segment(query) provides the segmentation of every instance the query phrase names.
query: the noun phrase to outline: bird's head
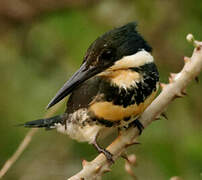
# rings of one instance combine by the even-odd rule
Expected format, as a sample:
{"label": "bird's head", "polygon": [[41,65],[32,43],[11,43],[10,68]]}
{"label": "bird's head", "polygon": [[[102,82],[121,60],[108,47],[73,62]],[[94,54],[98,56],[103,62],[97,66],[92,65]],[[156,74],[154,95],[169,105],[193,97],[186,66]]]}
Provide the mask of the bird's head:
{"label": "bird's head", "polygon": [[143,38],[136,30],[136,22],[132,22],[120,27],[112,30],[106,33],[99,37],[92,43],[88,49],[84,58],[83,62],[80,67],[73,75],[64,85],[57,93],[55,97],[51,100],[47,107],[49,108],[60,101],[70,93],[83,82],[92,77],[109,71],[122,69],[126,69],[140,66],[153,61],[153,59],[150,53],[152,49]]}

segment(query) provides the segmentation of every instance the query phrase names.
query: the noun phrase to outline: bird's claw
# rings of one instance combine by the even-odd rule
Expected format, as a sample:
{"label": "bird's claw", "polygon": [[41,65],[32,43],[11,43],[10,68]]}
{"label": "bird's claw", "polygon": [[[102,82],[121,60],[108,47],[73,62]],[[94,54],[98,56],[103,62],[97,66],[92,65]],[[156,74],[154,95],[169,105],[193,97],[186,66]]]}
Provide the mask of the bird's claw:
{"label": "bird's claw", "polygon": [[113,156],[113,154],[112,154],[107,150],[99,146],[95,140],[93,143],[93,144],[96,149],[99,153],[103,153],[108,161],[111,163],[114,163]]}
{"label": "bird's claw", "polygon": [[131,126],[137,127],[137,129],[139,130],[139,134],[140,136],[142,132],[144,128],[144,127],[141,122],[137,119],[130,123]]}
{"label": "bird's claw", "polygon": [[110,163],[114,163],[113,157],[113,153],[112,155],[108,150],[104,149],[102,149],[101,152],[102,153],[104,154],[106,158]]}

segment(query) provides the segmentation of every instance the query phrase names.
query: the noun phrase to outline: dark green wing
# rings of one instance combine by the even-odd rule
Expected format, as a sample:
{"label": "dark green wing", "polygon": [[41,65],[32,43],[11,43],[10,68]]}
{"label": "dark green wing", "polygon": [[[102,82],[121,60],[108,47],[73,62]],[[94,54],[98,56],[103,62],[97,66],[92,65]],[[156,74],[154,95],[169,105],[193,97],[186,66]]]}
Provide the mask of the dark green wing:
{"label": "dark green wing", "polygon": [[81,108],[88,108],[89,104],[96,96],[99,92],[99,89],[101,81],[102,81],[101,78],[97,77],[94,77],[88,80],[83,83],[72,92],[67,103],[67,107],[66,112],[69,113],[67,114],[72,113]]}

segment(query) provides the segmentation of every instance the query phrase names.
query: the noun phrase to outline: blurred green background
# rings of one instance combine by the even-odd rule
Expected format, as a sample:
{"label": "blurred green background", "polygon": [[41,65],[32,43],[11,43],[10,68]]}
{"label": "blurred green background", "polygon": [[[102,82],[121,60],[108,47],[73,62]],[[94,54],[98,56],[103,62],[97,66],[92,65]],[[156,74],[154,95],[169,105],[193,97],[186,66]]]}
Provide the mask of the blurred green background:
{"label": "blurred green background", "polygon": [[[160,72],[161,82],[167,82],[169,72],[178,72],[183,66],[183,56],[190,56],[193,48],[185,39],[186,35],[192,31],[196,39],[202,40],[202,0],[193,1],[187,0],[159,0],[149,1],[143,0],[139,1],[127,0],[63,0],[59,1],[53,0],[38,0],[32,1],[14,0],[1,0],[0,5],[0,77],[1,81],[0,106],[0,168],[13,153],[16,149],[28,130],[22,127],[16,127],[17,124],[43,117],[46,105],[72,73],[78,68],[89,45],[98,36],[112,28],[122,25],[130,21],[137,21],[139,25],[138,29],[153,48],[153,53]],[[202,100],[201,96],[202,84],[192,82],[187,89],[188,96],[182,99],[178,99],[169,105],[167,112],[168,120],[156,121],[146,129],[139,140],[142,144],[129,149],[129,153],[136,153],[138,165],[133,171],[140,180],[164,180],[176,175],[181,177],[185,180],[193,180],[202,179]],[[92,160],[97,154],[93,147],[85,143],[78,143],[61,134],[54,131],[39,130],[26,150],[8,172],[3,179],[8,180],[59,180],[67,178],[80,170],[82,159]],[[132,178],[124,171],[124,160],[120,159],[113,166],[111,172],[105,175],[102,179],[114,179],[126,180]],[[64,111],[64,105],[57,114]]]}

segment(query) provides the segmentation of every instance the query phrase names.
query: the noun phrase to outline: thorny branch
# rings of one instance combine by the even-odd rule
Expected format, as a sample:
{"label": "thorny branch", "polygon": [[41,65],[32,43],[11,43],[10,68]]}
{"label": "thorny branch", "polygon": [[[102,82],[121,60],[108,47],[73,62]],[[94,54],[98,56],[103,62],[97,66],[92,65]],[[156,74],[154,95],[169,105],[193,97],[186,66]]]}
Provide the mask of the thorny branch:
{"label": "thorny branch", "polygon": [[[192,34],[187,35],[187,40],[193,44],[195,48],[191,58],[185,57],[184,60],[185,64],[183,68],[179,73],[175,74],[171,73],[169,80],[169,84],[161,84],[162,90],[160,94],[153,102],[145,111],[139,119],[145,128],[150,124],[163,113],[169,104],[175,99],[179,97],[183,97],[186,95],[185,90],[186,87],[190,81],[197,77],[200,72],[202,68],[202,42],[200,42],[195,40]],[[84,168],[80,172],[68,179],[69,180],[83,180],[81,179],[90,180],[101,179],[101,176],[105,173],[110,171],[110,167],[112,164],[108,162],[103,154],[98,155],[93,161],[89,162],[84,160],[82,164]],[[129,145],[134,143],[135,140],[138,136],[138,132],[137,128],[131,128],[123,133],[113,141],[111,145],[108,146],[107,150],[111,152],[114,156],[114,160],[121,156],[122,154]]]}

